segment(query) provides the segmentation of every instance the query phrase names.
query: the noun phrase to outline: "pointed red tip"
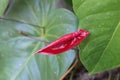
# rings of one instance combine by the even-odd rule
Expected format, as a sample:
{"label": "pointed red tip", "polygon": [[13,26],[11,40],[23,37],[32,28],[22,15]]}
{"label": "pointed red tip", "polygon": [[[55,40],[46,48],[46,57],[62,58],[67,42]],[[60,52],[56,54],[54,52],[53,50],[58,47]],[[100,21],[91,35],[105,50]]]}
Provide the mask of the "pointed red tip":
{"label": "pointed red tip", "polygon": [[82,29],[78,30],[78,31],[81,35],[82,36],[86,36],[86,37],[91,33],[89,31]]}

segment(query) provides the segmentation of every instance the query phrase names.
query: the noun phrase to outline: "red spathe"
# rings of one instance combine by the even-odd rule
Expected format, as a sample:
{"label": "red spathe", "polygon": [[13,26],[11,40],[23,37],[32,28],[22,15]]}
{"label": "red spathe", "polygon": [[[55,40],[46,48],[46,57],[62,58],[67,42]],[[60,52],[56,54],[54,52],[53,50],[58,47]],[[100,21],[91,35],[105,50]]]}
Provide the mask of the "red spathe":
{"label": "red spathe", "polygon": [[53,55],[62,53],[76,46],[82,42],[90,33],[88,31],[81,29],[76,32],[72,32],[74,33],[67,34],[63,36],[49,44],[45,47],[37,51],[37,53],[42,54],[49,54],[47,55],[52,54],[53,54]]}

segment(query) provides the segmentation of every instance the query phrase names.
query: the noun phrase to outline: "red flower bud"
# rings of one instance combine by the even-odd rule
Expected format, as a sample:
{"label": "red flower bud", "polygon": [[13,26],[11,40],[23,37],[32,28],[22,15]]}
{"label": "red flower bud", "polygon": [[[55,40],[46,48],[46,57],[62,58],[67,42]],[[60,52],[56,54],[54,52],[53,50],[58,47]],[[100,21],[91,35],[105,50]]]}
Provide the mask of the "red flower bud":
{"label": "red flower bud", "polygon": [[74,33],[67,34],[63,36],[49,44],[47,46],[43,48],[38,51],[37,52],[37,53],[42,54],[51,54],[56,55],[54,54],[59,54],[68,50],[69,50],[74,47],[81,43],[81,41],[83,41],[90,33],[88,31],[81,29],[76,32],[72,32]]}

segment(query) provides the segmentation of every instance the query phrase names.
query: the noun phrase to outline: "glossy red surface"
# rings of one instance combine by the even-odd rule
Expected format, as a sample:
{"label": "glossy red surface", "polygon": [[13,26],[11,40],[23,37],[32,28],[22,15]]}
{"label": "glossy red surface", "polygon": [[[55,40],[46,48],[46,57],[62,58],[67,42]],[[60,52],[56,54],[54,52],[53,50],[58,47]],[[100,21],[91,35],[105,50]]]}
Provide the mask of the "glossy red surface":
{"label": "glossy red surface", "polygon": [[63,36],[49,44],[45,47],[37,51],[37,53],[42,54],[53,54],[53,55],[62,53],[76,46],[82,42],[90,33],[88,31],[81,29],[77,31],[69,34],[67,34]]}

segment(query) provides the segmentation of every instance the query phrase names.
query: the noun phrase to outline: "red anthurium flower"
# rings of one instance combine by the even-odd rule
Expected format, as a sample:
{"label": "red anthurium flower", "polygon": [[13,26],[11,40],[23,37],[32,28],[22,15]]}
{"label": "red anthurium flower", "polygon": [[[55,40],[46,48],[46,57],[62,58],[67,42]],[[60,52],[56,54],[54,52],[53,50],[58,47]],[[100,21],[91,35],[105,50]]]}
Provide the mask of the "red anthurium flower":
{"label": "red anthurium flower", "polygon": [[63,36],[49,44],[45,47],[37,51],[37,53],[42,54],[51,54],[56,55],[54,54],[59,54],[68,50],[76,46],[82,42],[80,41],[83,41],[90,33],[88,31],[81,29],[76,32],[72,32],[74,33],[67,34]]}

